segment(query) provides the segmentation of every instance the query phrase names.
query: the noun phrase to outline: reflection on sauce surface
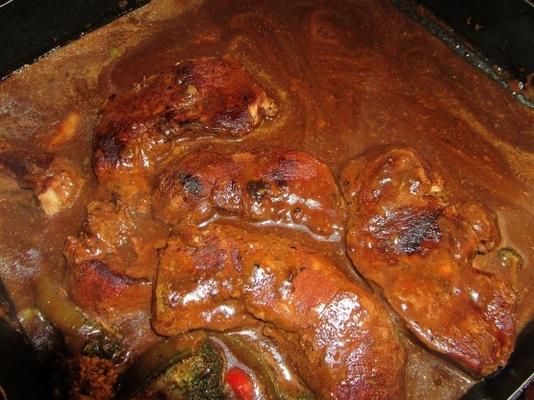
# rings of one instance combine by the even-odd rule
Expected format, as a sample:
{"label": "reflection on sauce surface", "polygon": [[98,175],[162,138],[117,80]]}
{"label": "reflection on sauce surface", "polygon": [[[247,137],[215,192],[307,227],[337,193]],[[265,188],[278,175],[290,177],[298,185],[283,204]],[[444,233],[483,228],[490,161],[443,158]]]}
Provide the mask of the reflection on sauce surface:
{"label": "reflection on sauce surface", "polygon": [[[488,261],[485,265],[513,280],[518,300],[518,329],[525,325],[534,313],[532,260],[534,256],[532,189],[534,185],[534,113],[521,107],[496,84],[473,69],[425,31],[408,20],[388,2],[361,1],[336,3],[316,1],[287,2],[271,0],[265,2],[223,1],[184,3],[160,0],[117,21],[13,75],[0,85],[0,150],[9,147],[34,148],[55,142],[53,151],[73,162],[87,180],[72,207],[53,217],[47,218],[29,192],[20,191],[12,179],[0,175],[0,260],[3,277],[19,309],[34,306],[31,281],[42,270],[53,279],[62,280],[65,262],[62,253],[66,236],[76,236],[86,216],[86,207],[92,200],[109,201],[109,189],[97,186],[91,165],[92,135],[97,113],[109,95],[131,89],[134,84],[157,73],[170,73],[178,61],[201,57],[227,57],[243,64],[278,107],[277,117],[258,126],[245,138],[229,142],[219,138],[183,142],[172,151],[178,156],[209,143],[235,153],[275,146],[306,152],[324,161],[337,177],[346,162],[378,146],[412,146],[442,176],[448,192],[459,202],[475,198],[497,214],[503,247],[516,248],[524,262]],[[408,349],[407,389],[409,398],[456,398],[473,382],[461,372],[403,338]],[[295,238],[327,256],[354,276],[341,241],[317,241],[305,232],[261,222],[255,228]],[[148,322],[146,315],[116,322],[135,348],[144,349],[157,338],[140,335],[138,327]],[[216,319],[237,311],[233,304],[222,306],[205,317]],[[67,139],[54,139],[72,119],[73,112],[80,117]],[[149,212],[149,206],[133,196],[139,221]],[[132,181],[136,194],[153,183]],[[256,271],[254,279],[268,279],[267,271]],[[209,288],[208,282],[193,294],[201,297]],[[345,305],[339,302],[335,314],[342,319]],[[151,262],[138,266],[140,277]],[[479,293],[471,291],[468,295],[476,302]],[[120,57],[109,50],[118,47]]]}

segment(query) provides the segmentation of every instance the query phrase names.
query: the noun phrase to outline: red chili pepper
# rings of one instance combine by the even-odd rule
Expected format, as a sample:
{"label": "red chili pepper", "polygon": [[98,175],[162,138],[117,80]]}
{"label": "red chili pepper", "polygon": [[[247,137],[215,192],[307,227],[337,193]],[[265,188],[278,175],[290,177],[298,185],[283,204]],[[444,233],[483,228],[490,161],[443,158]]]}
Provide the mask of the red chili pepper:
{"label": "red chili pepper", "polygon": [[238,367],[234,367],[229,369],[226,375],[225,380],[231,388],[239,400],[254,400],[254,395],[253,384],[251,379],[247,373]]}

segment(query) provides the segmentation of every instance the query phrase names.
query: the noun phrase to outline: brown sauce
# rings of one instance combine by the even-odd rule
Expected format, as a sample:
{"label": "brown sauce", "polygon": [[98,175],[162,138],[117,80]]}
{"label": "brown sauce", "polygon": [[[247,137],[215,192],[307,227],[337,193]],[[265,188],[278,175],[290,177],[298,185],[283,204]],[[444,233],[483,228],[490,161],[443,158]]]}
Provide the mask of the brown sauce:
{"label": "brown sauce", "polygon": [[[223,144],[228,148],[243,150],[275,145],[311,153],[322,159],[337,175],[345,162],[376,146],[407,145],[418,151],[444,177],[447,190],[460,200],[476,199],[497,213],[504,246],[516,248],[524,261],[516,289],[519,298],[517,328],[521,329],[534,315],[534,299],[530,290],[534,282],[533,190],[534,184],[534,113],[518,104],[494,82],[478,72],[387,2],[360,1],[335,3],[315,1],[283,2],[212,1],[208,2],[156,1],[19,71],[0,84],[0,149],[5,142],[31,148],[53,131],[69,112],[79,111],[81,120],[74,139],[58,150],[82,169],[86,182],[81,195],[73,207],[53,219],[44,215],[29,191],[21,191],[11,179],[0,175],[0,272],[19,310],[33,306],[32,279],[42,272],[61,282],[64,263],[62,252],[66,237],[77,233],[85,215],[87,202],[107,196],[98,189],[90,162],[92,131],[99,107],[110,94],[131,88],[133,84],[153,74],[171,70],[177,61],[204,56],[229,56],[240,61],[257,79],[279,106],[279,117],[263,125],[245,139]],[[413,344],[409,335],[404,338],[409,355],[406,382],[408,398],[456,399],[475,382],[461,371]],[[303,240],[330,257],[350,275],[355,275],[341,241],[315,241],[310,235],[267,224],[257,227]],[[146,346],[142,336],[132,339]],[[188,146],[203,147],[208,140]]]}

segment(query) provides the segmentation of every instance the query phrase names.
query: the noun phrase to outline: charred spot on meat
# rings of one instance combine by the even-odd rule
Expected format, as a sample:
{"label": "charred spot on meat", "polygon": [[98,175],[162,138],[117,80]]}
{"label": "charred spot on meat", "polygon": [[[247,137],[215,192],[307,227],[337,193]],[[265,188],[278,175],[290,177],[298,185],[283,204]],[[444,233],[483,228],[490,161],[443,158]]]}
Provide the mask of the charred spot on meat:
{"label": "charred spot on meat", "polygon": [[482,272],[473,267],[473,257],[494,247],[499,239],[494,216],[478,203],[472,202],[459,206],[447,199],[442,180],[412,149],[394,148],[379,154],[371,154],[349,162],[340,175],[345,196],[350,205],[350,217],[346,241],[348,254],[364,277],[379,287],[387,300],[409,329],[429,348],[445,356],[476,376],[484,376],[505,365],[514,347],[515,337],[515,309],[516,297],[509,284],[498,275]]}
{"label": "charred spot on meat", "polygon": [[440,214],[439,210],[434,211],[426,209],[420,210],[416,209],[412,209],[408,207],[400,210],[387,210],[383,216],[374,216],[368,221],[367,228],[370,234],[378,240],[378,245],[385,252],[389,252],[398,255],[407,255],[415,253],[424,253],[426,248],[431,248],[438,243],[441,237],[441,232],[437,221]]}
{"label": "charred spot on meat", "polygon": [[195,151],[176,161],[168,167],[156,178],[155,189],[152,199],[152,206],[155,216],[168,223],[175,224],[186,217],[197,222],[205,221],[216,213],[238,216],[250,221],[271,221],[277,223],[298,225],[307,228],[314,233],[328,238],[339,233],[342,228],[345,217],[345,207],[343,199],[330,170],[324,163],[312,155],[303,152],[279,149],[265,150],[254,150],[236,153],[208,149]]}
{"label": "charred spot on meat", "polygon": [[277,109],[274,103],[246,70],[238,62],[209,58],[199,58],[179,63],[174,73],[156,75],[146,79],[128,92],[112,96],[102,110],[99,121],[94,132],[94,170],[101,181],[124,172],[141,172],[148,174],[153,170],[154,164],[162,161],[171,153],[174,144],[182,140],[205,136],[233,139],[239,138],[247,134],[265,118],[275,117]]}

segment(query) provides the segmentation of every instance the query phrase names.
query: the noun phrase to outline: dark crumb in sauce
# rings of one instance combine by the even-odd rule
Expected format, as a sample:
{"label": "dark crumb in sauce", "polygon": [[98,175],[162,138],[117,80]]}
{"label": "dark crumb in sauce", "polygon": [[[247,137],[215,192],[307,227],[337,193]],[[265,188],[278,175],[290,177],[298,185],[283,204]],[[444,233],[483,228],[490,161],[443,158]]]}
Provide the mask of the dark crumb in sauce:
{"label": "dark crumb in sauce", "polygon": [[70,376],[72,384],[72,389],[71,398],[78,400],[79,399],[105,400],[110,399],[114,391],[118,376],[118,370],[112,361],[92,356],[81,356],[80,358],[70,360],[68,364],[70,372]]}
{"label": "dark crumb in sauce", "polygon": [[260,180],[256,181],[249,181],[246,186],[247,191],[249,194],[256,202],[260,203],[263,199],[268,193],[271,188],[269,184],[263,181]]}
{"label": "dark crumb in sauce", "polygon": [[199,179],[198,178],[187,173],[180,173],[179,175],[179,179],[181,183],[186,191],[187,192],[191,194],[198,195],[202,193],[203,187]]}

